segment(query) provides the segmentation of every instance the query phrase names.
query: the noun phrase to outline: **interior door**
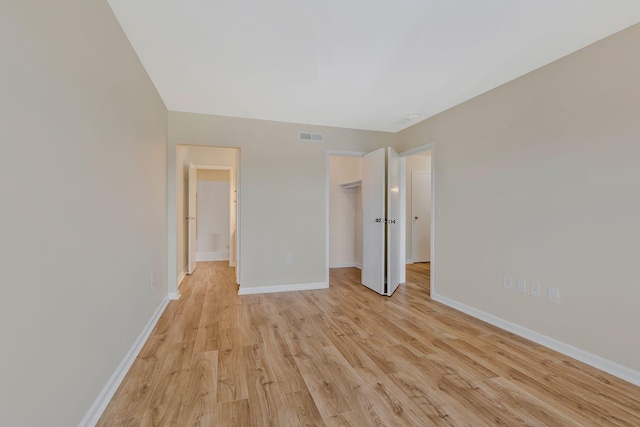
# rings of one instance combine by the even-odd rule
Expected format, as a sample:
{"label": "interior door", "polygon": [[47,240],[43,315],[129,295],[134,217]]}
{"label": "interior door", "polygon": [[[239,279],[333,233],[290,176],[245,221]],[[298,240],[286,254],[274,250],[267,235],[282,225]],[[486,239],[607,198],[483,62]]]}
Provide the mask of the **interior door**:
{"label": "interior door", "polygon": [[362,216],[363,238],[363,249],[361,283],[379,294],[386,294],[385,283],[385,212],[386,148],[381,148],[363,156],[362,173]]}
{"label": "interior door", "polygon": [[197,202],[197,193],[196,189],[197,183],[197,177],[196,172],[197,170],[193,164],[190,164],[189,168],[188,189],[188,214],[187,218],[188,228],[188,264],[187,273],[192,274],[196,268],[197,238],[197,224],[196,220]]}
{"label": "interior door", "polygon": [[387,147],[387,178],[386,195],[387,199],[386,244],[387,254],[386,258],[387,268],[387,295],[391,295],[404,280],[405,258],[405,229],[404,212],[401,194],[403,195],[401,158],[397,152],[390,147]]}
{"label": "interior door", "polygon": [[412,203],[412,258],[413,262],[430,262],[431,238],[431,174],[427,172],[412,172],[412,189],[411,193]]}

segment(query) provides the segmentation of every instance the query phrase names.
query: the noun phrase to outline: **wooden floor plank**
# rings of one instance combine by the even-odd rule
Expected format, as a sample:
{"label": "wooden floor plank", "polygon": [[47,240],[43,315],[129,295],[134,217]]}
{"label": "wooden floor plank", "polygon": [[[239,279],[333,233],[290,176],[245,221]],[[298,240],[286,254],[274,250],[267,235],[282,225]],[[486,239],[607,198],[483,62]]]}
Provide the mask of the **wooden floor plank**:
{"label": "wooden floor plank", "polygon": [[211,425],[215,426],[234,427],[244,427],[253,425],[250,414],[248,398],[241,400],[230,402],[226,402],[216,405],[216,417],[215,422]]}
{"label": "wooden floor plank", "polygon": [[216,418],[217,374],[217,364],[218,356],[217,351],[211,351],[209,352],[201,352],[194,355],[189,372],[189,379],[183,399],[180,408],[179,425],[192,426],[212,426]]}
{"label": "wooden floor plank", "polygon": [[99,422],[99,426],[199,425],[204,426],[473,426],[492,425],[565,426],[640,426],[640,388],[546,348],[485,323],[429,299],[430,264],[422,263],[407,266],[407,283],[400,286],[392,297],[381,296],[360,285],[360,270],[352,268],[331,269],[329,289],[273,294],[238,296],[234,271],[223,262],[204,262],[182,283],[180,300],[170,302]]}
{"label": "wooden floor plank", "polygon": [[237,327],[220,331],[218,356],[217,387],[217,403],[239,400],[248,398],[246,379],[241,356],[242,352],[242,348],[240,344],[240,335]]}

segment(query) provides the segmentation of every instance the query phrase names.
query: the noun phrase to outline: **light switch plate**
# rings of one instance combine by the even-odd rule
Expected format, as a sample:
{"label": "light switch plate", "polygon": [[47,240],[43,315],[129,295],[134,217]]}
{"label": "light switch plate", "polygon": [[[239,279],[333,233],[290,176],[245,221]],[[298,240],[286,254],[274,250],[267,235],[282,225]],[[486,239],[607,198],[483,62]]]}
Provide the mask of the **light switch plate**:
{"label": "light switch plate", "polygon": [[560,292],[559,288],[549,287],[547,290],[547,300],[549,303],[558,304],[560,303]]}

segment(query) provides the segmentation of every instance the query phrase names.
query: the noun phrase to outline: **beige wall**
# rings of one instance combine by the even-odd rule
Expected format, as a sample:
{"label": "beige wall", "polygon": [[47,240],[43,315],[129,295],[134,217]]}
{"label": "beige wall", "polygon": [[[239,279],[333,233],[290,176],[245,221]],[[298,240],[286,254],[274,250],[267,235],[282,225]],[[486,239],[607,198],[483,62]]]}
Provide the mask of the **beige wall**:
{"label": "beige wall", "polygon": [[[633,27],[399,133],[399,149],[404,150],[428,141],[434,143],[435,203],[442,213],[436,218],[435,277],[436,293],[640,372],[640,309],[640,284],[637,270],[640,236],[640,168],[637,163],[640,158],[640,55],[633,54],[640,43],[640,26]],[[545,297],[524,296],[502,288],[502,274],[541,283],[543,294],[548,286],[560,287],[561,305],[547,304]]]}
{"label": "beige wall", "polygon": [[[326,281],[326,185],[327,161],[326,150],[370,151],[383,146],[395,145],[395,134],[390,133],[354,130],[175,112],[169,112],[169,167],[175,166],[176,144],[186,144],[203,146],[240,147],[240,252],[240,285],[247,288],[274,285],[321,283]],[[298,142],[298,132],[302,130],[317,131],[325,133],[325,143]],[[169,193],[170,206],[175,206],[175,194]],[[175,234],[175,221],[170,226],[169,238]],[[293,264],[286,264],[286,255],[293,255]],[[169,177],[175,176],[175,170],[169,170]],[[175,182],[169,182],[170,187],[175,188]]]}
{"label": "beige wall", "polygon": [[330,237],[329,262],[331,268],[357,265],[361,266],[362,260],[362,249],[361,192],[359,186],[353,191],[345,191],[339,185],[362,179],[362,157],[340,156],[330,156],[329,167],[329,174],[330,214],[329,221]]}
{"label": "beige wall", "polygon": [[[106,2],[73,0],[50,2],[23,0],[0,1],[0,169],[0,267],[3,291],[0,318],[0,426],[77,426],[167,294],[166,267],[166,160],[167,111]],[[152,273],[156,284],[150,286]]]}
{"label": "beige wall", "polygon": [[406,157],[406,164],[405,168],[406,174],[406,219],[406,260],[412,260],[412,226],[413,222],[412,211],[412,175],[413,171],[431,172],[431,156],[430,151],[425,154],[418,154]]}
{"label": "beige wall", "polygon": [[198,169],[196,175],[198,181],[219,181],[230,182],[230,172],[227,170],[218,170]]}

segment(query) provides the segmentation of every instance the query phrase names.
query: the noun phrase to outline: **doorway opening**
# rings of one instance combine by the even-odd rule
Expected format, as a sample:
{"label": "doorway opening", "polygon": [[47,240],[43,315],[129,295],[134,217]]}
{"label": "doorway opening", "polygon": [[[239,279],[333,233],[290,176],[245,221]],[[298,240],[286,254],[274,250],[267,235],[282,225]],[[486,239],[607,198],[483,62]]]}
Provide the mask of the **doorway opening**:
{"label": "doorway opening", "polygon": [[329,280],[330,268],[358,268],[362,271],[350,273],[352,277],[359,276],[362,285],[382,295],[391,296],[401,283],[405,282],[405,252],[404,161],[390,146],[366,153],[327,152],[327,280]]}
{"label": "doorway opening", "polygon": [[181,273],[178,283],[179,287],[186,274],[191,274],[196,270],[198,262],[209,261],[227,261],[235,270],[236,283],[240,283],[240,264],[239,237],[240,233],[239,212],[239,149],[196,146],[176,145],[176,184],[177,268]]}
{"label": "doorway opening", "polygon": [[[353,268],[362,269],[362,207],[361,203],[362,157],[364,153],[354,152],[337,152],[329,155],[328,160],[328,185],[327,234],[328,238],[327,247],[327,269],[334,268]],[[360,281],[360,270],[357,275]]]}
{"label": "doorway opening", "polygon": [[405,158],[406,170],[406,254],[407,274],[412,282],[429,284],[429,296],[433,291],[434,287],[433,276],[433,249],[434,245],[433,232],[434,227],[433,214],[433,143],[400,154]]}

